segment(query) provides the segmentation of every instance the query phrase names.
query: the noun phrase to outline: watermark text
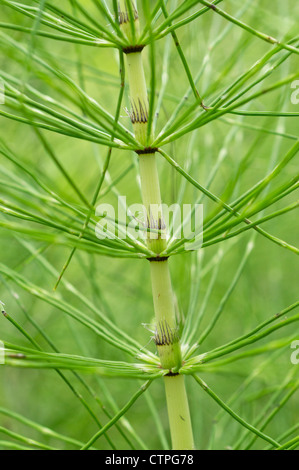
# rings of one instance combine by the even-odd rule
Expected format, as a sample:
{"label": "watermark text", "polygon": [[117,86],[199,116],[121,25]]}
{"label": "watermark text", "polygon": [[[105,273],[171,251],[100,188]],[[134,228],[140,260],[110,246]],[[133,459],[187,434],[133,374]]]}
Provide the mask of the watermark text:
{"label": "watermark text", "polygon": [[101,219],[97,224],[95,230],[97,238],[101,240],[118,238],[124,240],[129,238],[141,241],[162,239],[176,241],[181,240],[186,250],[196,250],[201,248],[203,240],[203,204],[184,204],[181,206],[178,204],[166,205],[168,204],[151,204],[148,208],[141,204],[132,204],[128,207],[126,196],[119,196],[117,208],[110,204],[100,204],[96,209],[96,216]]}
{"label": "watermark text", "polygon": [[298,105],[299,103],[299,80],[292,81],[291,88],[294,89],[294,90],[291,95],[291,103],[294,105]]}
{"label": "watermark text", "polygon": [[291,355],[291,360],[292,364],[297,365],[299,364],[299,340],[294,340],[291,345],[291,349],[294,349],[294,351]]}

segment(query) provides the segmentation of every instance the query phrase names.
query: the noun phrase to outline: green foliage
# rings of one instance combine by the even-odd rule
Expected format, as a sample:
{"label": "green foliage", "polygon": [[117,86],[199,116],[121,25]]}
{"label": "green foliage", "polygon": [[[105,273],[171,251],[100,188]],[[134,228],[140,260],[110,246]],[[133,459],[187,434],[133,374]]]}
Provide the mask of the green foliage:
{"label": "green foliage", "polygon": [[[144,147],[135,139],[127,109],[131,106],[122,49],[130,45],[119,26],[117,1],[0,0],[1,79],[5,87],[5,103],[0,105],[1,126],[0,151],[1,301],[5,304],[0,322],[0,338],[6,349],[5,365],[0,365],[0,449],[124,449],[169,448],[165,402],[160,378],[169,371],[162,369],[151,337],[153,312],[147,259],[154,255],[143,240],[136,239],[117,222],[117,237],[100,240],[95,235],[97,205],[103,202],[117,206],[117,197],[124,194],[131,203],[141,202],[137,151]],[[293,84],[299,79],[298,66],[299,40],[297,33],[298,2],[291,0],[270,2],[225,0],[213,1],[144,0],[137,2],[140,15],[140,36],[132,26],[131,35],[135,45],[143,44],[149,97],[147,144],[158,149],[163,201],[169,204],[204,203],[203,246],[198,252],[190,252],[187,245],[195,240],[176,239],[171,222],[169,240],[163,255],[169,256],[181,333],[183,363],[180,373],[185,374],[197,449],[294,449],[298,447],[298,365],[291,364],[291,341],[299,340],[297,288],[298,225],[296,221],[298,178],[298,106],[292,103]],[[130,2],[128,16],[135,14]],[[129,215],[127,225],[135,218]]]}

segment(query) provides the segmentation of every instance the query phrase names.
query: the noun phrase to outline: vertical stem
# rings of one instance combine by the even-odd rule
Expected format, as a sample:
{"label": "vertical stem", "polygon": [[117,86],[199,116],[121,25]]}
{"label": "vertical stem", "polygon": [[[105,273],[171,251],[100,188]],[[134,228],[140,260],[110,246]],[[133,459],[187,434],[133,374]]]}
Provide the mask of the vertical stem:
{"label": "vertical stem", "polygon": [[181,351],[178,332],[171,282],[168,260],[163,261],[151,261],[150,265],[151,269],[151,274],[152,286],[156,323],[156,333],[155,340],[160,358],[162,367],[168,370],[175,374],[180,368],[182,364],[181,355]]}
{"label": "vertical stem", "polygon": [[[182,364],[180,343],[168,260],[159,256],[163,252],[167,245],[165,234],[166,230],[163,217],[160,186],[155,153],[155,149],[150,147],[152,135],[148,137],[147,130],[149,109],[147,89],[141,53],[143,46],[138,44],[139,32],[139,22],[136,4],[130,0],[119,0],[119,17],[120,25],[131,45],[125,48],[127,68],[131,105],[131,120],[133,124],[135,136],[144,150],[138,150],[143,204],[145,208],[148,230],[147,242],[149,247],[156,255],[150,262],[152,288],[156,322],[156,331],[155,340],[161,363],[162,368],[168,370],[168,374],[164,378],[173,449],[185,450],[194,448],[192,429],[187,395],[183,376],[178,373]],[[133,17],[132,11],[134,12],[134,25],[129,23]]]}
{"label": "vertical stem", "polygon": [[172,446],[174,450],[191,450],[194,448],[193,443],[193,438],[188,401],[183,375],[177,375],[173,376],[164,376],[168,412],[171,432],[172,442]]}
{"label": "vertical stem", "polygon": [[166,229],[163,218],[161,194],[159,179],[156,162],[156,157],[155,152],[143,155],[139,155],[139,164],[141,183],[142,198],[145,211],[145,217],[147,221],[147,228],[152,229],[152,231],[148,232],[147,241],[148,247],[154,252],[158,254],[164,251],[167,247],[166,236]]}

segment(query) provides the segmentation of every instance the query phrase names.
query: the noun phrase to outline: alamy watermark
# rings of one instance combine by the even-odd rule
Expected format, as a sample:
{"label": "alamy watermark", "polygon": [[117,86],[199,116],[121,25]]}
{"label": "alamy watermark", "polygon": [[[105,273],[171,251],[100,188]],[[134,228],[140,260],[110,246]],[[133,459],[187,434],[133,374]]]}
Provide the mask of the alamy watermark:
{"label": "alamy watermark", "polygon": [[291,88],[294,89],[293,93],[291,95],[291,103],[294,105],[298,105],[299,103],[299,80],[296,80],[291,83]]}
{"label": "alamy watermark", "polygon": [[117,213],[114,206],[110,204],[100,204],[96,209],[96,216],[101,218],[96,226],[95,231],[97,238],[102,240],[107,239],[125,239],[129,238],[142,241],[159,239],[172,240],[183,240],[184,245],[186,250],[197,250],[202,246],[203,238],[203,204],[197,204],[193,205],[189,204],[173,204],[169,206],[166,204],[151,204],[147,210],[143,204],[133,204],[128,207],[126,196],[118,196]]}
{"label": "alamy watermark", "polygon": [[298,365],[299,363],[299,340],[294,340],[291,345],[291,349],[294,349],[294,351],[291,355],[291,363],[295,365]]}

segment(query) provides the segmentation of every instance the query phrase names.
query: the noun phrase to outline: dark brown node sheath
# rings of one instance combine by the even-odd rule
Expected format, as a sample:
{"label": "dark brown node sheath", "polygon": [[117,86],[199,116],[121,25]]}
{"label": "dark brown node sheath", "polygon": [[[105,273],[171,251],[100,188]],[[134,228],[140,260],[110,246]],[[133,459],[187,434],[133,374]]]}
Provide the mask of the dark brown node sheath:
{"label": "dark brown node sheath", "polygon": [[123,48],[123,52],[126,54],[135,53],[141,52],[144,48],[146,46],[142,45],[131,45]]}
{"label": "dark brown node sheath", "polygon": [[158,254],[157,257],[155,257],[147,258],[148,261],[153,262],[160,262],[167,261],[169,257],[168,256],[164,257],[160,257]]}
{"label": "dark brown node sheath", "polygon": [[158,148],[147,147],[147,148],[135,150],[135,152],[139,155],[143,155],[156,153],[158,150]]}

